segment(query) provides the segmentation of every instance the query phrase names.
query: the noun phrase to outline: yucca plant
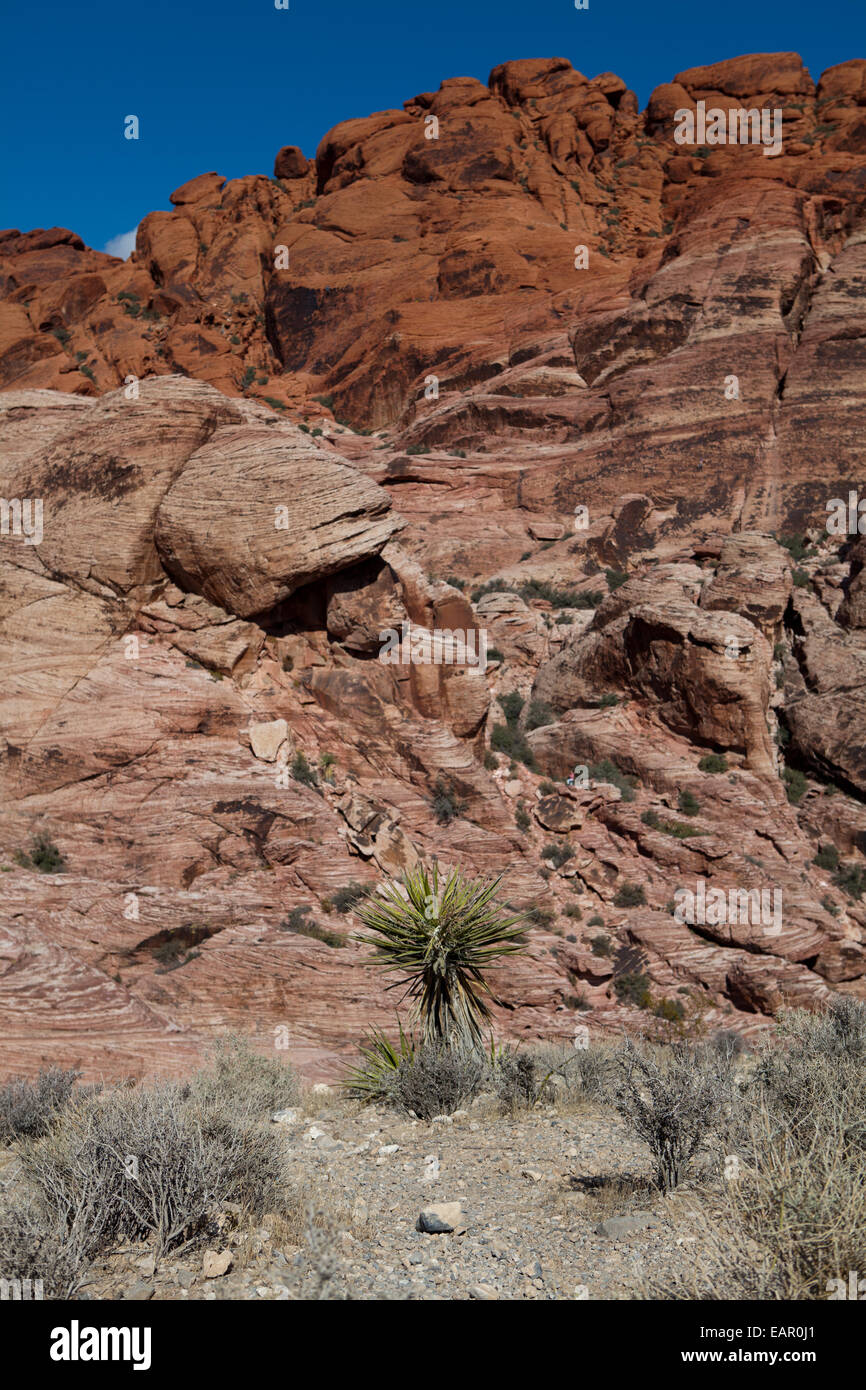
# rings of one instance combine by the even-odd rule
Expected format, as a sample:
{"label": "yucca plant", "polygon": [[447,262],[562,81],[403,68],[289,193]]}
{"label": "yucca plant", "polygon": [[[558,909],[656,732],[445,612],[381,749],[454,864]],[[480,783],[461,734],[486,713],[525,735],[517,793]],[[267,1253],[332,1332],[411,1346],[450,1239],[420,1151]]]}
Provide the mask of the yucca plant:
{"label": "yucca plant", "polygon": [[399,1045],[392,1044],[382,1030],[373,1028],[360,1047],[360,1063],[347,1074],[342,1084],[347,1094],[353,1098],[369,1102],[390,1099],[402,1063],[410,1061],[415,1055],[415,1040],[405,1034],[399,1023]]}
{"label": "yucca plant", "polygon": [[429,869],[423,863],[358,904],[356,912],[370,934],[357,938],[374,946],[378,965],[403,973],[406,994],[414,1003],[414,1020],[425,1043],[481,1047],[483,1026],[492,1022],[490,1003],[496,1002],[483,971],[498,959],[524,949],[523,915],[507,915],[496,896],[502,878],[489,881],[465,879],[458,869],[441,876],[436,860]]}

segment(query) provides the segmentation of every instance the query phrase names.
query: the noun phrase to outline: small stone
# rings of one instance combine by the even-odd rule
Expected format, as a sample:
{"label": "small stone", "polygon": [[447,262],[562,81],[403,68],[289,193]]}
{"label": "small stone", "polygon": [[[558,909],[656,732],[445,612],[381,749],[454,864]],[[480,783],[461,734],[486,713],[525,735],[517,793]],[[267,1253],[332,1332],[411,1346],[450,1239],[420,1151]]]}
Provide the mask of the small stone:
{"label": "small stone", "polygon": [[153,1296],[154,1290],[153,1285],[143,1280],[138,1281],[123,1293],[123,1299],[129,1301],[149,1301]]}
{"label": "small stone", "polygon": [[380,1156],[385,1156],[394,1154],[398,1152],[399,1146],[396,1144],[387,1144],[379,1147],[378,1152]]}
{"label": "small stone", "polygon": [[312,1088],[312,1094],[316,1095],[325,1096],[332,1094],[332,1087],[325,1083],[315,1083]]}
{"label": "small stone", "polygon": [[462,1204],[458,1202],[444,1202],[430,1205],[422,1210],[416,1224],[416,1231],[432,1234],[450,1234],[463,1224]]}
{"label": "small stone", "polygon": [[512,779],[504,783],[504,790],[506,795],[512,799],[520,795],[521,789],[521,784],[519,779]]}
{"label": "small stone", "polygon": [[620,1239],[656,1223],[656,1219],[651,1213],[639,1211],[632,1214],[612,1217],[599,1224],[596,1228],[596,1233],[615,1240]]}
{"label": "small stone", "polygon": [[273,1123],[288,1126],[298,1124],[301,1120],[301,1113],[299,1109],[295,1108],[287,1108],[274,1113],[271,1117]]}
{"label": "small stone", "polygon": [[531,538],[541,541],[554,541],[562,538],[564,531],[562,524],[554,522],[534,521],[527,528]]}
{"label": "small stone", "polygon": [[544,1176],[543,1172],[539,1170],[531,1168],[521,1168],[521,1175],[529,1180],[533,1183],[537,1183],[542,1181]]}
{"label": "small stone", "polygon": [[493,1286],[483,1283],[478,1283],[469,1288],[469,1298],[481,1301],[494,1301],[499,1299],[499,1293]]}
{"label": "small stone", "polygon": [[204,1253],[202,1265],[202,1273],[205,1278],[211,1279],[224,1276],[232,1268],[233,1258],[230,1251],[219,1252],[208,1250]]}

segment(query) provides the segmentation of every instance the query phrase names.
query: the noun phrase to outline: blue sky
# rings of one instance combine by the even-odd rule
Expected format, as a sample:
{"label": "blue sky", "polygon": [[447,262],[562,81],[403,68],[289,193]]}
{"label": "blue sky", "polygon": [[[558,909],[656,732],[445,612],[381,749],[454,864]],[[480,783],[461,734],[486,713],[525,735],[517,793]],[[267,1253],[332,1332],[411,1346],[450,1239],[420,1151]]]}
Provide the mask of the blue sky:
{"label": "blue sky", "polygon": [[[687,67],[744,53],[792,50],[800,53],[815,79],[829,65],[866,54],[865,0],[790,0],[766,6],[747,0],[684,4],[666,0],[591,0],[588,11],[575,11],[573,0],[317,0],[290,0],[290,10],[275,10],[274,0],[147,0],[147,4],[48,2],[6,7],[3,29],[7,57],[0,99],[0,227],[68,226],[100,250],[112,238],[133,229],[148,211],[169,206],[168,193],[191,177],[213,168],[228,177],[272,172],[274,155],[282,144],[297,144],[311,156],[324,132],[341,119],[401,105],[403,100],[449,76],[472,75],[484,81],[495,64],[517,57],[565,56],[587,77],[614,70],[637,92],[642,107],[653,87]],[[123,139],[123,119],[131,113],[141,120],[138,142]]]}

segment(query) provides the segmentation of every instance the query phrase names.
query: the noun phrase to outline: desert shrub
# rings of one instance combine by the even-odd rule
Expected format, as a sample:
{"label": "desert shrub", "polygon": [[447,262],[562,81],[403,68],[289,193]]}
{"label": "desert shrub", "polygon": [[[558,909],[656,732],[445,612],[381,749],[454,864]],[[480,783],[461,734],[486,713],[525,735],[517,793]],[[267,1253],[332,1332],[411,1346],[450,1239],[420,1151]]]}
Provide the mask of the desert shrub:
{"label": "desert shrub", "polygon": [[73,1069],[65,1070],[55,1067],[40,1071],[34,1082],[21,1078],[14,1078],[0,1086],[0,1144],[7,1144],[20,1137],[37,1138],[48,1132],[68,1102],[80,1073]]}
{"label": "desert shrub", "polygon": [[593,953],[597,956],[608,957],[613,955],[611,939],[605,934],[601,933],[589,939]]}
{"label": "desert shrub", "polygon": [[839,854],[834,845],[829,844],[820,847],[813,860],[814,864],[823,869],[834,871],[838,868],[839,862]]}
{"label": "desert shrub", "polygon": [[795,1299],[826,1298],[839,1278],[846,1279],[848,1270],[862,1268],[863,1231],[866,1226],[866,1185],[863,1168],[866,1133],[863,1117],[866,1094],[866,1005],[849,997],[836,997],[823,1015],[795,1009],[778,1017],[776,1041],[763,1043],[754,1072],[745,1085],[735,1144],[726,1151],[737,1155],[741,1171],[737,1182],[726,1183],[726,1199],[721,1212],[726,1237],[716,1254],[713,1297]]}
{"label": "desert shrub", "polygon": [[678,800],[678,808],[682,813],[690,816],[694,816],[698,814],[700,810],[700,804],[691,791],[684,790],[679,793]]}
{"label": "desert shrub", "polygon": [[808,788],[808,784],[804,774],[800,770],[786,766],[782,774],[788,801],[793,805],[797,806]]}
{"label": "desert shrub", "polygon": [[699,836],[704,833],[699,828],[677,821],[663,820],[653,809],[649,809],[641,815],[641,821],[652,828],[671,835],[676,838],[683,839]]}
{"label": "desert shrub", "polygon": [[522,803],[518,803],[515,813],[515,822],[518,828],[524,833],[529,830],[531,823],[531,819],[525,807]]}
{"label": "desert shrub", "polygon": [[346,937],[323,926],[308,917],[311,908],[304,906],[292,909],[282,926],[282,929],[320,941],[332,948],[338,949],[346,946]]}
{"label": "desert shrub", "polygon": [[529,731],[555,723],[556,716],[550,706],[544,701],[537,699],[533,699],[530,704],[525,724],[526,730]]}
{"label": "desert shrub", "polygon": [[619,1078],[615,1098],[617,1110],[635,1134],[649,1149],[655,1164],[655,1181],[660,1190],[668,1192],[677,1187],[692,1170],[696,1157],[712,1134],[725,1124],[733,1093],[733,1076],[731,1066],[722,1064],[718,1053],[680,1042],[673,1043],[660,1058],[645,1046],[638,1046],[627,1038],[617,1056]]}
{"label": "desert shrub", "polygon": [[511,592],[511,586],[507,581],[499,579],[493,579],[473,588],[471,592],[471,600],[473,604],[477,603],[482,598],[488,594],[496,592]]}
{"label": "desert shrub", "polygon": [[526,920],[534,925],[544,928],[549,928],[555,920],[555,913],[551,910],[538,905],[534,905],[525,911],[525,916]]}
{"label": "desert shrub", "polygon": [[779,537],[779,543],[788,550],[792,558],[798,562],[809,557],[813,553],[804,535],[795,534]]}
{"label": "desert shrub", "polygon": [[506,659],[503,652],[495,646],[490,646],[487,651],[487,655],[488,661],[492,661],[502,663]]}
{"label": "desert shrub", "polygon": [[441,775],[437,779],[433,789],[433,795],[431,806],[437,822],[441,825],[448,825],[453,820],[462,815],[467,808],[467,802],[459,798],[453,786]]}
{"label": "desert shrub", "polygon": [[491,748],[523,763],[531,770],[538,770],[535,757],[523,733],[517,725],[525,703],[523,698],[516,690],[499,696],[499,702],[505,715],[506,725],[495,725],[491,734]]}
{"label": "desert shrub", "polygon": [[170,938],[155,948],[152,953],[154,959],[158,962],[160,967],[155,973],[159,974],[165,974],[177,969],[199,956],[200,952],[181,934]]}
{"label": "desert shrub", "polygon": [[646,904],[646,895],[643,886],[625,882],[618,889],[613,901],[616,907],[629,908]]}
{"label": "desert shrub", "polygon": [[528,603],[538,599],[548,602],[555,608],[565,608],[586,609],[599,607],[604,595],[596,591],[581,593],[572,589],[560,588],[547,581],[532,578],[517,585],[517,593]]}
{"label": "desert shrub", "polygon": [[579,1078],[581,1090],[586,1098],[593,1100],[600,1100],[608,1097],[611,1091],[614,1077],[614,1055],[612,1049],[598,1046],[576,1049],[573,1068]]}
{"label": "desert shrub", "polygon": [[428,1121],[439,1115],[452,1113],[476,1095],[485,1077],[486,1067],[483,1055],[474,1048],[454,1048],[438,1043],[426,1043],[416,1048],[411,1056],[401,1060],[393,1085],[392,1098],[398,1107]]}
{"label": "desert shrub", "polygon": [[190,1085],[191,1094],[203,1105],[219,1105],[232,1114],[245,1114],[260,1118],[297,1103],[300,1093],[299,1083],[292,1067],[273,1056],[264,1056],[253,1052],[247,1040],[233,1033],[215,1040],[210,1050],[207,1065],[193,1075]]}
{"label": "desert shrub", "polygon": [[560,1044],[541,1044],[532,1050],[537,1076],[544,1080],[543,1092],[568,1103],[584,1100],[598,1100],[610,1093],[612,1073],[612,1048],[600,1046],[583,1046]]}
{"label": "desert shrub", "polygon": [[681,1001],[665,996],[653,1004],[652,1011],[655,1016],[669,1023],[680,1023],[685,1017],[685,1008]]}
{"label": "desert shrub", "polygon": [[495,1092],[503,1109],[511,1112],[532,1107],[538,1098],[541,1081],[535,1059],[529,1052],[503,1049],[496,1055],[492,1069],[492,1081]]}
{"label": "desert shrub", "polygon": [[652,1003],[649,978],[647,974],[639,971],[624,971],[613,979],[614,991],[621,1002],[645,1009],[650,1007]]}
{"label": "desert shrub", "polygon": [[499,702],[509,726],[515,724],[519,718],[525,702],[522,696],[516,691],[512,691],[499,696]]}
{"label": "desert shrub", "polygon": [[490,740],[492,750],[506,754],[511,758],[522,763],[531,771],[538,771],[538,765],[533,751],[521,732],[516,726],[498,724],[493,727]]}
{"label": "desert shrub", "polygon": [[852,1127],[858,1127],[866,1095],[866,1005],[845,995],[833,999],[826,1012],[817,1015],[801,1009],[782,1013],[777,1021],[778,1043],[763,1048],[756,1067],[754,1082],[770,1115],[783,1125],[792,1143],[811,1143],[812,1132],[825,1107],[844,1110]]}
{"label": "desert shrub", "polygon": [[834,883],[839,887],[853,900],[861,898],[866,890],[866,869],[861,865],[849,865],[841,865],[834,875]]}
{"label": "desert shrub", "polygon": [[590,766],[588,770],[590,781],[612,784],[620,790],[623,801],[634,801],[635,779],[622,772],[612,760],[606,758]]}
{"label": "desert shrub", "polygon": [[553,842],[545,845],[541,852],[542,857],[558,868],[574,857],[574,849],[570,844]]}
{"label": "desert shrub", "polygon": [[4,1280],[42,1280],[42,1296],[47,1299],[60,1300],[70,1298],[79,1288],[87,1268],[77,1260],[65,1241],[63,1231],[27,1197],[19,1197],[0,1210],[0,1249],[2,1253]]}
{"label": "desert shrub", "polygon": [[483,764],[486,770],[491,771],[495,771],[499,765],[499,759],[493,751],[488,749],[484,753]]}
{"label": "desert shrub", "polygon": [[56,845],[44,834],[38,834],[32,839],[29,853],[22,851],[17,851],[14,856],[17,863],[22,867],[35,869],[42,873],[50,874],[63,872],[66,866],[66,860]]}
{"label": "desert shrub", "polygon": [[704,756],[700,759],[698,764],[699,770],[708,773],[722,773],[728,771],[728,764],[724,755],[716,754],[709,754]]}
{"label": "desert shrub", "polygon": [[339,914],[345,914],[364,896],[365,888],[354,880],[336,890],[331,899],[334,909]]}
{"label": "desert shrub", "polygon": [[[862,1268],[866,1214],[866,1184],[863,1179],[863,1152],[854,1159],[845,1139],[845,1126],[838,1111],[825,1101],[821,1111],[821,1124],[809,1127],[808,1140],[796,1146],[761,1105],[750,1115],[745,1139],[739,1146],[744,1172],[736,1183],[730,1183],[728,1227],[736,1222],[735,1233],[741,1236],[741,1251],[725,1251],[723,1273],[733,1287],[715,1292],[712,1297],[755,1297],[791,1300],[827,1298],[839,1278],[847,1290],[848,1270]],[[755,1288],[755,1268],[761,1272],[761,1283]]]}
{"label": "desert shrub", "polygon": [[78,1268],[122,1239],[150,1242],[155,1263],[169,1250],[201,1241],[214,1230],[213,1221],[219,1204],[233,1200],[255,1215],[284,1207],[289,1191],[284,1150],[276,1129],[229,1115],[223,1107],[194,1105],[187,1089],[170,1082],[151,1087],[105,1093],[97,1100],[89,1096],[67,1107],[61,1121],[47,1137],[23,1143],[20,1168],[49,1231],[59,1231],[63,1249]]}
{"label": "desert shrub", "polygon": [[564,909],[564,915],[569,918],[579,921],[582,920],[582,909],[576,904],[567,904]]}
{"label": "desert shrub", "polygon": [[627,573],[609,568],[605,570],[605,576],[607,581],[609,592],[614,592],[620,587],[627,582],[628,578]]}
{"label": "desert shrub", "polygon": [[293,758],[290,769],[293,779],[305,785],[312,787],[318,787],[318,777],[315,769],[311,766],[303,752],[298,750]]}

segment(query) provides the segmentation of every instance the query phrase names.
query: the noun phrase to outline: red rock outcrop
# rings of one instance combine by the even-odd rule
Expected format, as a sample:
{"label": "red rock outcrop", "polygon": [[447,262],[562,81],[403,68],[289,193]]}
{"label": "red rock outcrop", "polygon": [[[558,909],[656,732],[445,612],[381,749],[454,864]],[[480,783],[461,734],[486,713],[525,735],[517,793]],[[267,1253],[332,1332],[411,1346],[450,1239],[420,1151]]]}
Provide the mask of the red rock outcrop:
{"label": "red rock outcrop", "polygon": [[[393,1001],[337,906],[347,883],[371,883],[431,854],[482,875],[504,873],[508,899],[533,910],[529,950],[497,973],[500,1030],[510,1037],[572,1036],[577,1006],[592,1030],[647,1024],[617,982],[642,971],[662,1026],[759,1030],[785,1004],[821,1005],[832,988],[866,996],[863,547],[857,537],[826,534],[828,501],[858,488],[866,372],[863,325],[866,61],[838,64],[815,85],[796,55],[776,53],[692,68],[654,91],[646,111],[613,73],[588,80],[561,58],[504,63],[485,85],[465,77],[327,133],[311,162],[293,145],[278,151],[273,178],[200,175],[142,222],[130,262],[95,253],[67,230],[0,232],[0,492],[8,505],[0,546],[2,947],[0,1025],[5,1068],[34,1070],[42,1060],[80,1061],[91,1075],[186,1069],[214,1032],[229,1026],[287,1040],[310,1074],[334,1076],[368,1025],[393,1022]],[[681,147],[672,137],[678,110],[781,108],[782,153],[746,146]],[[487,667],[379,660],[386,631],[485,633]],[[780,892],[781,920],[678,921],[673,894],[701,885],[721,893]],[[343,946],[305,935],[290,910],[304,906]],[[62,872],[38,873],[37,834],[59,846]],[[41,501],[39,534],[24,534],[11,502]]]}

